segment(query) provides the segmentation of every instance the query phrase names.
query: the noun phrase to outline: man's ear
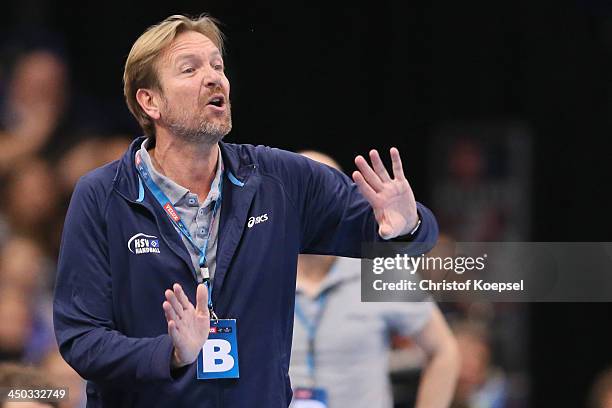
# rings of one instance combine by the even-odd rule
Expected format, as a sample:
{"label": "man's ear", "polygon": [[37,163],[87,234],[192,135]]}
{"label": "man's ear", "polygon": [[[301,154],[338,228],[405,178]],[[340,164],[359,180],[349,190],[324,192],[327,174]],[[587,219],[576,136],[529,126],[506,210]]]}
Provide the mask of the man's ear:
{"label": "man's ear", "polygon": [[149,89],[139,88],[136,93],[136,99],[139,104],[146,114],[154,120],[158,120],[160,118],[159,101],[160,100],[159,95],[155,92]]}

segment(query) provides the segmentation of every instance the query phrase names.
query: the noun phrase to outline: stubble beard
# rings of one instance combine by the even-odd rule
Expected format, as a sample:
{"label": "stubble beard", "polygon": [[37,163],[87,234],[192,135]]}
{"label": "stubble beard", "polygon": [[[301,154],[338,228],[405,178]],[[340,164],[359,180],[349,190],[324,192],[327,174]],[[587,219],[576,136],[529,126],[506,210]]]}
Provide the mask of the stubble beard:
{"label": "stubble beard", "polygon": [[174,135],[189,143],[214,145],[220,141],[230,132],[232,128],[231,109],[229,101],[226,104],[226,112],[224,116],[216,120],[211,121],[204,117],[204,112],[198,111],[198,118],[193,118],[193,115],[183,110],[178,112],[170,108],[165,102],[165,114],[161,116],[165,118],[165,124],[169,131]]}

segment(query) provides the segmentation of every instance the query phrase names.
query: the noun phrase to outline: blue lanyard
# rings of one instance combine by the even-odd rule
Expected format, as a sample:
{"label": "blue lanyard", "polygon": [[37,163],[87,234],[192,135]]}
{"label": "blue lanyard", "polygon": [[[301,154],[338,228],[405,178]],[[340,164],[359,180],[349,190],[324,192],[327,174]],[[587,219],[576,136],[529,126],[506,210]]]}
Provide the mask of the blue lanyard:
{"label": "blue lanyard", "polygon": [[219,192],[219,196],[215,203],[209,226],[208,236],[205,239],[203,247],[199,247],[193,240],[187,228],[169,199],[153,180],[148,170],[145,166],[140,156],[139,150],[136,154],[135,164],[141,178],[159,203],[165,211],[172,223],[200,254],[199,260],[200,272],[200,283],[205,283],[207,287],[209,295],[208,300],[208,306],[211,311],[213,310],[212,297],[212,288],[208,277],[205,278],[202,269],[208,270],[206,255],[214,223],[222,198],[222,184],[223,176],[220,177],[218,186]]}
{"label": "blue lanyard", "polygon": [[302,323],[307,332],[308,341],[308,345],[306,359],[307,364],[310,377],[314,382],[315,366],[315,342],[316,334],[327,300],[327,292],[322,292],[317,299],[317,305],[318,307],[313,320],[309,320],[305,315],[300,305],[299,298],[296,296],[295,311],[296,316],[301,324]]}

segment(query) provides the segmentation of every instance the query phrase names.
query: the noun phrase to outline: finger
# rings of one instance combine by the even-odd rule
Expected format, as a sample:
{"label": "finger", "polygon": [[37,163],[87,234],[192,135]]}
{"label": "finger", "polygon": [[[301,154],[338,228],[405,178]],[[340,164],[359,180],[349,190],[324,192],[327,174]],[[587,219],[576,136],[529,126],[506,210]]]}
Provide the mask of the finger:
{"label": "finger", "polygon": [[188,310],[193,308],[193,306],[187,297],[182,288],[178,283],[177,283],[173,285],[174,292],[179,302],[183,308],[184,309],[188,309]]}
{"label": "finger", "polygon": [[372,149],[369,153],[373,168],[375,172],[379,177],[382,182],[386,182],[391,180],[389,175],[383,163],[377,150]]}
{"label": "finger", "polygon": [[196,312],[203,313],[209,313],[208,306],[208,289],[205,284],[202,283],[198,285],[196,293]]}
{"label": "finger", "polygon": [[166,319],[168,322],[177,320],[177,317],[171,305],[168,301],[164,301],[162,305]]}
{"label": "finger", "polygon": [[390,154],[391,156],[394,179],[402,181],[406,179],[404,173],[401,159],[398,148],[392,147],[390,150]]}
{"label": "finger", "polygon": [[178,318],[182,318],[183,314],[184,314],[184,310],[182,306],[178,300],[175,294],[172,290],[166,290],[165,294],[168,301],[171,305],[175,312]]}
{"label": "finger", "polygon": [[370,185],[373,190],[377,192],[382,190],[383,186],[382,182],[379,177],[374,171],[363,157],[360,155],[355,158],[355,163],[357,167],[361,173],[365,181]]}
{"label": "finger", "polygon": [[366,181],[363,176],[359,171],[354,171],[352,175],[353,179],[358,187],[360,191],[365,197],[372,207],[377,207],[377,194],[372,188]]}
{"label": "finger", "polygon": [[178,338],[179,335],[177,325],[176,327],[176,322],[173,320],[172,320],[168,322],[168,332],[170,336],[173,340]]}

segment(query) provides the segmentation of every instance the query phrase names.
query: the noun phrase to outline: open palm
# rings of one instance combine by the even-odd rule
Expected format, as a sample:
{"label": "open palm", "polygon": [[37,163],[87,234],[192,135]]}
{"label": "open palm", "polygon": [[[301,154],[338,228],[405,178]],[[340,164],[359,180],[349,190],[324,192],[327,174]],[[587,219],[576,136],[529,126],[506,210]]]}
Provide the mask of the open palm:
{"label": "open palm", "polygon": [[208,308],[208,290],[204,284],[198,285],[196,295],[196,307],[191,303],[179,284],[173,284],[173,290],[166,290],[165,293],[166,300],[162,305],[168,325],[168,332],[173,342],[174,347],[173,358],[173,366],[179,367],[193,363],[196,359],[208,336],[210,328],[210,314]]}
{"label": "open palm", "polygon": [[377,150],[371,150],[369,155],[373,166],[370,166],[364,157],[358,155],[355,159],[358,171],[353,172],[353,179],[361,192],[372,206],[379,228],[379,235],[384,239],[389,239],[409,233],[417,225],[418,219],[415,197],[403,171],[399,150],[391,147],[390,152],[394,178],[391,178],[384,166]]}

